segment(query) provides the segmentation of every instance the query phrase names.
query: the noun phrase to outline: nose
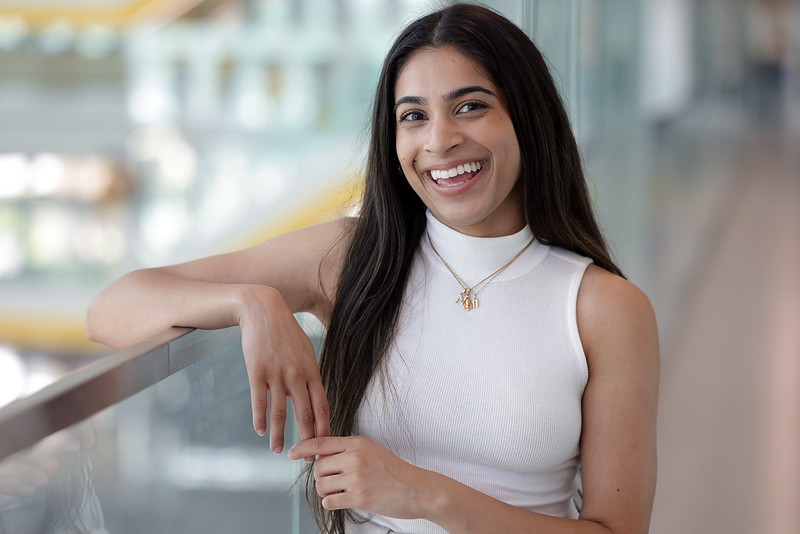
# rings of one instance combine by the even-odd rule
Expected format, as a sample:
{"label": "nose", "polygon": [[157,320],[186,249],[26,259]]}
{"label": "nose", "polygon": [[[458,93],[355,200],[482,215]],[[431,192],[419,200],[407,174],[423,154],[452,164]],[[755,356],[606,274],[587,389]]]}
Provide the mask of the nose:
{"label": "nose", "polygon": [[428,130],[428,135],[424,147],[425,151],[442,154],[457,146],[463,142],[463,137],[455,120],[448,116],[441,116],[429,119]]}

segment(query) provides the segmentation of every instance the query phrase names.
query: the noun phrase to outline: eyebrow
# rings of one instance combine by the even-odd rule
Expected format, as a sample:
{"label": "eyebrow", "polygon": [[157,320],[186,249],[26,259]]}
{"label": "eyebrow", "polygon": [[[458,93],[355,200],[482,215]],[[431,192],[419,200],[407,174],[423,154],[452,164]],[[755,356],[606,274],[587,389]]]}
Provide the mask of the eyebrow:
{"label": "eyebrow", "polygon": [[[497,96],[490,90],[481,86],[469,86],[454,90],[444,95],[443,100],[446,102],[450,102],[468,94],[476,92],[479,92],[487,94],[491,96]],[[404,96],[397,100],[394,107],[394,113],[396,114],[397,110],[400,105],[408,103],[418,105],[423,105],[427,102],[424,98],[417,96]]]}

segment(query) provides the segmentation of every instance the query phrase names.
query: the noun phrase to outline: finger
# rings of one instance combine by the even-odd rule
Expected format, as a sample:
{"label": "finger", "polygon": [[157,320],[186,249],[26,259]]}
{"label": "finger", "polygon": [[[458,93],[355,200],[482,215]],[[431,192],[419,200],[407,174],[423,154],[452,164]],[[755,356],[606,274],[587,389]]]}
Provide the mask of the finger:
{"label": "finger", "polygon": [[50,479],[50,474],[37,464],[33,464],[22,461],[14,464],[4,474],[6,479],[16,479],[25,483],[37,486],[43,486],[47,484]]}
{"label": "finger", "polygon": [[321,437],[330,435],[330,410],[328,400],[321,382],[318,378],[308,383],[308,390],[313,408],[314,412],[315,435]]}
{"label": "finger", "polygon": [[93,425],[89,424],[84,424],[80,431],[81,444],[86,448],[92,447],[95,441],[95,435]]}
{"label": "finger", "polygon": [[313,469],[313,476],[317,479],[341,473],[343,469],[339,460],[340,456],[327,456],[319,458],[315,463]]}
{"label": "finger", "polygon": [[299,432],[299,437],[301,441],[315,437],[315,416],[306,387],[302,387],[298,393],[292,393],[292,405],[294,410]]}
{"label": "finger", "polygon": [[345,476],[338,474],[322,477],[315,481],[315,488],[318,494],[323,498],[329,495],[338,493],[345,490]]}
{"label": "finger", "polygon": [[58,470],[60,464],[58,458],[53,455],[37,455],[39,456],[29,458],[29,462],[37,469],[41,471],[51,478]]}
{"label": "finger", "polygon": [[328,510],[335,510],[351,508],[352,507],[349,503],[350,495],[346,492],[342,492],[338,493],[334,493],[326,496],[321,500],[322,507]]}
{"label": "finger", "polygon": [[30,463],[24,460],[20,461],[16,460],[3,464],[0,469],[0,494],[21,497],[30,495],[39,487],[45,486],[50,481],[50,475],[38,465]]}
{"label": "finger", "polygon": [[49,436],[43,440],[32,449],[32,455],[45,454],[49,454],[67,451],[76,451],[80,449],[80,444],[71,433],[69,430],[63,430]]}
{"label": "finger", "polygon": [[22,457],[24,461],[28,462],[35,465],[49,474],[52,475],[56,472],[59,466],[58,454],[80,450],[80,445],[74,438],[70,437],[59,441],[59,445],[63,448],[54,448],[55,442],[51,442],[48,448],[41,447],[35,448],[29,453]]}
{"label": "finger", "polygon": [[263,436],[266,431],[267,388],[266,384],[263,378],[250,378],[250,386],[253,426],[258,435]]}
{"label": "finger", "polygon": [[19,498],[27,498],[32,496],[39,488],[39,486],[29,483],[25,481],[7,480],[0,478],[0,495]]}
{"label": "finger", "polygon": [[287,417],[286,394],[282,386],[278,385],[270,386],[269,399],[270,427],[270,448],[274,453],[279,454],[282,452],[284,443],[284,430]]}
{"label": "finger", "polygon": [[299,442],[289,450],[288,455],[289,459],[297,459],[322,455],[326,456],[340,453],[346,450],[349,437],[337,437],[327,436],[325,437],[317,437]]}

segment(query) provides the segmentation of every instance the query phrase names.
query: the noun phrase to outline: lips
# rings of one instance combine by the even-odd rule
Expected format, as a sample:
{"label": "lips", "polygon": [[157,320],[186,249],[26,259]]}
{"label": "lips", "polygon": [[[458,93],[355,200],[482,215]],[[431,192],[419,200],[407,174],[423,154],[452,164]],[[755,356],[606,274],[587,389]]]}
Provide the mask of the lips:
{"label": "lips", "polygon": [[462,163],[449,168],[441,169],[434,169],[423,173],[437,185],[443,187],[455,187],[467,182],[477,175],[485,165],[484,161],[477,160],[475,161]]}
{"label": "lips", "polygon": [[443,179],[452,178],[465,174],[476,174],[483,166],[483,162],[479,161],[476,161],[458,165],[449,169],[435,170],[430,171],[431,177],[435,182]]}

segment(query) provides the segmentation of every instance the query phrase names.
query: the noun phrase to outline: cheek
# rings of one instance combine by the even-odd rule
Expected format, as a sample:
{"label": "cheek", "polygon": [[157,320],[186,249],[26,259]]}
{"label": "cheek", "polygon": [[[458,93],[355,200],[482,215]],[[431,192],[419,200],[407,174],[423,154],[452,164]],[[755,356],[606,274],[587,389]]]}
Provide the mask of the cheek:
{"label": "cheek", "polygon": [[514,182],[518,178],[521,171],[521,155],[519,145],[516,136],[512,134],[506,139],[506,160],[509,166],[509,170],[514,176]]}
{"label": "cheek", "polygon": [[409,149],[408,144],[398,137],[396,144],[396,153],[404,174],[406,175],[406,178],[410,180],[414,173],[414,165],[415,161],[412,153]]}
{"label": "cheek", "polygon": [[396,138],[396,151],[398,158],[400,162],[405,168],[412,159],[409,152],[408,143],[405,141],[404,136],[398,135]]}

